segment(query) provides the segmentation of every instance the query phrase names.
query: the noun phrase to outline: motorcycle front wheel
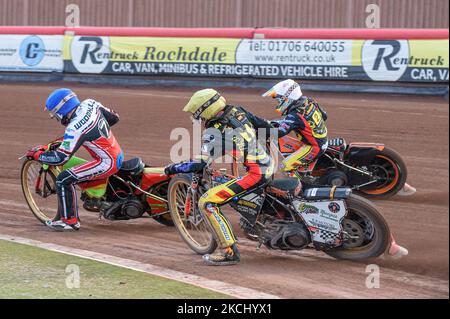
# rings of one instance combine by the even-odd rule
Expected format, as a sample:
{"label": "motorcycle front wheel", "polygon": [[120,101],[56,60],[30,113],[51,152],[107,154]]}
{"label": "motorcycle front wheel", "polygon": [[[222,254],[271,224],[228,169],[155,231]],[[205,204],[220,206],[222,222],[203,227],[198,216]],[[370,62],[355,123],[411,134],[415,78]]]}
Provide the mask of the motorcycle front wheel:
{"label": "motorcycle front wheel", "polygon": [[375,206],[368,200],[360,196],[352,194],[346,201],[348,212],[343,222],[344,236],[344,242],[342,246],[325,251],[329,255],[337,259],[354,260],[362,260],[377,257],[384,253],[387,249],[390,243],[390,231],[387,222]]}
{"label": "motorcycle front wheel", "polygon": [[50,170],[45,170],[42,164],[33,160],[27,160],[22,164],[21,173],[21,184],[23,193],[26,201],[33,215],[43,224],[50,220],[56,220],[60,218],[58,211],[58,200],[56,190],[56,181],[55,174]]}
{"label": "motorcycle front wheel", "polygon": [[181,237],[192,250],[200,255],[209,254],[215,251],[217,247],[217,243],[211,231],[208,223],[203,215],[199,210],[195,201],[190,199],[191,185],[191,179],[186,175],[177,175],[176,177],[172,178],[169,184],[168,191],[169,209],[172,220]]}

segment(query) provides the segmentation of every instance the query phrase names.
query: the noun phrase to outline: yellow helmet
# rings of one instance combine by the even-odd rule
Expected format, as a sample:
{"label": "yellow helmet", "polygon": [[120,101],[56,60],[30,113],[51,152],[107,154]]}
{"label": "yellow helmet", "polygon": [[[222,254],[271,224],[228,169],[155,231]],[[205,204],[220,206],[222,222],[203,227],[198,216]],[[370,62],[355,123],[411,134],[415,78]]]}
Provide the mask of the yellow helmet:
{"label": "yellow helmet", "polygon": [[205,120],[209,120],[215,116],[226,107],[226,99],[220,95],[216,90],[212,89],[204,89],[196,92],[193,95],[186,106],[183,109],[183,111],[192,113],[195,120],[201,118]]}

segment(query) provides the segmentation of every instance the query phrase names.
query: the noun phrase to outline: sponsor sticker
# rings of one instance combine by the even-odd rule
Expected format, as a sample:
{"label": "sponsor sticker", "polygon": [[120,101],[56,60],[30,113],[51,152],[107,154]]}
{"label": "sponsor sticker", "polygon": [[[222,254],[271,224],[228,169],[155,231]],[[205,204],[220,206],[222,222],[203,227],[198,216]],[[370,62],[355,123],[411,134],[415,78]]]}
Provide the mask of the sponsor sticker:
{"label": "sponsor sticker", "polygon": [[66,133],[63,138],[64,138],[64,140],[74,139],[74,136]]}
{"label": "sponsor sticker", "polygon": [[302,214],[317,214],[319,213],[319,209],[317,207],[303,203],[302,203],[298,209]]}
{"label": "sponsor sticker", "polygon": [[61,145],[62,148],[68,150],[70,149],[71,143],[68,141],[64,141]]}
{"label": "sponsor sticker", "polygon": [[229,233],[228,228],[224,223],[223,221],[218,214],[215,209],[211,209],[211,211],[214,217],[218,223],[220,228],[221,229],[224,236],[226,240],[231,240],[231,237]]}
{"label": "sponsor sticker", "polygon": [[328,206],[328,208],[332,213],[336,213],[340,211],[340,206],[339,204],[335,202],[331,202]]}

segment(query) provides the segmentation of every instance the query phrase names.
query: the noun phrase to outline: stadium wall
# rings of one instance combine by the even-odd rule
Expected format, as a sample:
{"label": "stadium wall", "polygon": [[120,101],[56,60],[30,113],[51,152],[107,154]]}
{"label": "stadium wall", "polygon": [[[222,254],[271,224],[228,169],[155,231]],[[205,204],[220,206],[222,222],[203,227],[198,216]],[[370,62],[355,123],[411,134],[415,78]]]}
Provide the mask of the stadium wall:
{"label": "stadium wall", "polygon": [[66,16],[65,8],[69,4],[77,4],[80,9],[82,26],[135,27],[180,27],[189,28],[206,27],[210,28],[261,27],[302,28],[364,28],[367,14],[365,11],[368,4],[377,4],[380,9],[380,23],[382,28],[449,28],[449,0],[225,0],[182,0],[182,7],[179,0],[20,0],[0,0],[0,25],[23,26],[37,25],[42,26],[56,26],[65,24]]}
{"label": "stadium wall", "polygon": [[90,27],[73,28],[57,27],[7,27],[0,27],[0,72],[57,72],[67,74],[82,74],[144,76],[162,75],[167,76],[252,79],[292,78],[305,80],[360,81],[371,82],[448,83],[449,29],[284,29],[262,28],[124,28]]}

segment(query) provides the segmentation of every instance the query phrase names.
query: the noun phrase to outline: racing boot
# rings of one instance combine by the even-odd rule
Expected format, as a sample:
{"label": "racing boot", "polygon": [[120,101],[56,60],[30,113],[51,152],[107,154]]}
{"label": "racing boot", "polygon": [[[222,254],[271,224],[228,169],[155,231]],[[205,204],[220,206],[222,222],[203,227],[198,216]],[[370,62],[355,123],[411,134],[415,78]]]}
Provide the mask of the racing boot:
{"label": "racing boot", "polygon": [[240,261],[240,255],[236,243],[231,246],[227,247],[223,253],[203,255],[203,259],[207,265],[218,266],[231,265],[238,264]]}
{"label": "racing boot", "polygon": [[56,231],[68,231],[79,230],[80,228],[80,224],[77,218],[73,218],[69,219],[62,218],[58,220],[50,220],[46,222],[46,225],[50,228]]}
{"label": "racing boot", "polygon": [[403,196],[408,196],[413,194],[417,192],[416,188],[413,187],[407,183],[405,183],[404,186],[397,194]]}
{"label": "racing boot", "polygon": [[388,250],[387,253],[385,253],[386,256],[391,258],[394,259],[399,259],[403,257],[408,255],[409,252],[408,251],[406,248],[401,246],[397,244],[393,236],[391,234],[391,242]]}

